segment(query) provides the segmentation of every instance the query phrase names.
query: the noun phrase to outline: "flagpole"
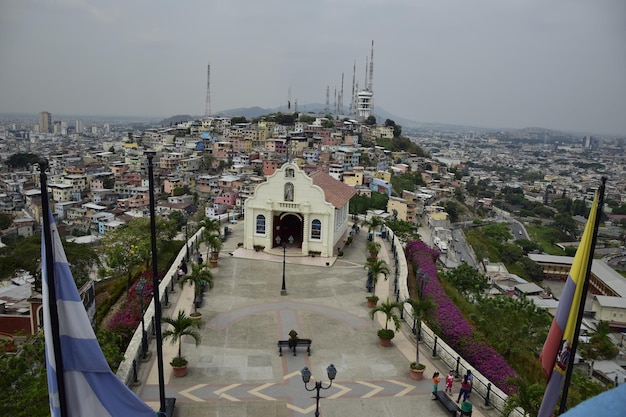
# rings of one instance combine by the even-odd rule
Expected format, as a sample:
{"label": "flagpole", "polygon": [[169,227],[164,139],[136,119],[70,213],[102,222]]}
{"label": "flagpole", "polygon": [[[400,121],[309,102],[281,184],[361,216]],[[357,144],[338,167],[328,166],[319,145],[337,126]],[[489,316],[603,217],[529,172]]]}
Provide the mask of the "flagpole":
{"label": "flagpole", "polygon": [[155,308],[155,324],[158,373],[160,408],[159,412],[165,414],[166,410],[166,404],[164,384],[163,353],[162,348],[161,313],[161,307],[159,293],[159,283],[157,259],[156,229],[155,212],[154,180],[153,175],[153,160],[155,152],[147,150],[149,189],[150,216],[151,236],[152,262],[153,280],[153,297]]}
{"label": "flagpole", "polygon": [[64,370],[61,349],[59,327],[59,320],[56,299],[56,289],[54,271],[53,247],[50,223],[50,217],[51,213],[48,196],[47,183],[47,175],[45,171],[48,169],[48,161],[42,158],[38,163],[40,171],[40,182],[42,202],[43,221],[42,219],[45,248],[47,284],[48,290],[48,300],[52,341],[55,362],[57,386],[59,399],[59,405],[61,417],[68,417],[67,406],[65,395]]}
{"label": "flagpole", "polygon": [[604,199],[605,185],[607,177],[601,177],[601,184],[598,190],[598,202],[590,249],[589,260],[586,266],[586,271],[584,283],[582,289],[580,305],[577,314],[577,320],[574,330],[574,334],[571,345],[571,353],[566,371],[559,410],[559,415],[565,412],[569,386],[571,381],[571,377],[575,360],[575,356],[579,337],[584,310],[584,304],[586,299],[593,260],[593,256],[597,239],[598,230],[601,217]]}

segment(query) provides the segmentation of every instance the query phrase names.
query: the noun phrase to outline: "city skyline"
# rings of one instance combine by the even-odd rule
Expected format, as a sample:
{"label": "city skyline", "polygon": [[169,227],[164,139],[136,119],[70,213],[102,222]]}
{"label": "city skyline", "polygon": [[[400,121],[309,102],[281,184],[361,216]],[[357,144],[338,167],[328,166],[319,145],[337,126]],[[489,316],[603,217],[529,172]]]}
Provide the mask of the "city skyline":
{"label": "city skyline", "polygon": [[626,134],[626,122],[621,114],[626,107],[626,54],[624,50],[626,5],[616,0],[542,2],[538,0],[503,4],[486,0],[471,3],[391,1],[304,3],[235,1],[210,4],[195,1],[182,7],[165,2],[153,2],[149,8],[116,0],[102,4],[86,0],[0,2],[0,52],[4,58],[0,77],[0,113],[40,113],[87,115],[167,117],[177,114],[202,115],[205,108],[207,64],[211,63],[211,106],[214,112],[242,107],[285,108],[289,99],[303,111],[302,103],[324,103],[328,86],[332,108],[335,87],[339,92],[344,73],[344,106],[347,110],[351,96],[353,65],[360,90],[364,87],[365,65],[373,39],[375,66],[373,85],[375,105],[402,118],[423,122],[501,128],[543,127],[550,129],[607,134]]}

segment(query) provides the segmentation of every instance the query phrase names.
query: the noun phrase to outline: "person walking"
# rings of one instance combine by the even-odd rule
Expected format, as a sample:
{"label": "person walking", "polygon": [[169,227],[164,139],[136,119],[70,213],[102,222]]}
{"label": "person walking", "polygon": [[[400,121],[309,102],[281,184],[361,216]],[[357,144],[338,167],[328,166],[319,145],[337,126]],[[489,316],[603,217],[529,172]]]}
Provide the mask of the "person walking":
{"label": "person walking", "polygon": [[454,380],[454,371],[450,369],[449,373],[446,378],[446,382],[445,393],[452,395],[452,388]]}
{"label": "person walking", "polygon": [[470,382],[469,384],[467,375],[464,375],[461,385],[460,391],[456,402],[459,403],[462,396],[464,402],[466,401],[469,394],[470,388]]}
{"label": "person walking", "polygon": [[469,391],[467,395],[467,399],[468,398],[470,397],[473,386],[473,377],[474,377],[471,370],[468,369],[467,372],[467,377],[470,387],[469,386]]}
{"label": "person walking", "polygon": [[433,400],[436,399],[436,393],[438,390],[438,385],[440,380],[439,375],[440,375],[439,372],[436,371],[433,375],[432,380],[433,385],[432,392],[432,398]]}

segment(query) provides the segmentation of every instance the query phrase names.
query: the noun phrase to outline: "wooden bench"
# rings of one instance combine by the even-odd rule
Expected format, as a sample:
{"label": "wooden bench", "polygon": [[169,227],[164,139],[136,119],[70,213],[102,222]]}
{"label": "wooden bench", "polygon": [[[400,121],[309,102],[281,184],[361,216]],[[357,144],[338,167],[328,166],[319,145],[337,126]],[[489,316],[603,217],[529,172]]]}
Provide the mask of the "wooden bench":
{"label": "wooden bench", "polygon": [[311,343],[311,339],[292,339],[288,340],[279,340],[277,344],[279,349],[279,356],[282,356],[282,348],[287,347],[293,351],[293,355],[296,356],[296,347],[306,347],[307,349],[308,356],[312,355],[311,354],[310,349]]}
{"label": "wooden bench", "polygon": [[460,409],[457,404],[457,403],[452,400],[444,391],[437,391],[435,394],[435,398],[442,404],[453,417],[457,416]]}

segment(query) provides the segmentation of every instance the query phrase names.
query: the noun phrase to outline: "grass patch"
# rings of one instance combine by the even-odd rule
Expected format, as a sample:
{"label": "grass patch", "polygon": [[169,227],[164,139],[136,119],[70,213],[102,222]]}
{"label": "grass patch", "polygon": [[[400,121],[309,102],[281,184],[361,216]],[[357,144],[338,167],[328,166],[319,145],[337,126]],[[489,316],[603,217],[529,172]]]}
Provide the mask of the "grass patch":
{"label": "grass patch", "polygon": [[564,256],[564,251],[555,244],[559,242],[571,241],[571,238],[560,231],[549,226],[535,225],[530,225],[525,227],[532,240],[539,244],[541,250],[547,254],[551,255]]}

